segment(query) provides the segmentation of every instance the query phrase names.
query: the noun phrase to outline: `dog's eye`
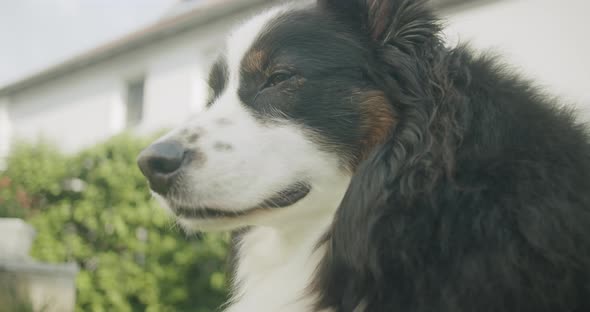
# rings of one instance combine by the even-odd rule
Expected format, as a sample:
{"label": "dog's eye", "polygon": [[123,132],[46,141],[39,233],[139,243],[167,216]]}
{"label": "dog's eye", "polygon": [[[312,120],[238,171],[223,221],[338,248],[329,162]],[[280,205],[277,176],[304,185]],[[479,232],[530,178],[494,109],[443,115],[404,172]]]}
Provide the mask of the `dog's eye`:
{"label": "dog's eye", "polygon": [[272,87],[290,79],[293,75],[293,74],[287,71],[277,71],[270,76],[267,82],[266,87]]}

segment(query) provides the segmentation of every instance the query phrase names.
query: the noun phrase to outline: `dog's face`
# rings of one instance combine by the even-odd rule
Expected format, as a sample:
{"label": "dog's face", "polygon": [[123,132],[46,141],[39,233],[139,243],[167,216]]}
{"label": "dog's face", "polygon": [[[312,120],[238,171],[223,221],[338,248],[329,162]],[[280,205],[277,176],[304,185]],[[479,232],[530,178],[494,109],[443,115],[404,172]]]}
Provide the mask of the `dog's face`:
{"label": "dog's face", "polygon": [[344,193],[357,165],[374,146],[384,139],[395,122],[393,109],[385,95],[367,76],[372,56],[365,38],[357,31],[318,8],[297,9],[279,8],[260,15],[240,27],[229,36],[225,51],[211,68],[209,82],[211,93],[207,107],[202,113],[157,141],[140,155],[139,164],[157,197],[178,217],[181,224],[201,230],[225,230],[250,225],[268,224],[276,225],[297,220],[306,220],[333,213]]}

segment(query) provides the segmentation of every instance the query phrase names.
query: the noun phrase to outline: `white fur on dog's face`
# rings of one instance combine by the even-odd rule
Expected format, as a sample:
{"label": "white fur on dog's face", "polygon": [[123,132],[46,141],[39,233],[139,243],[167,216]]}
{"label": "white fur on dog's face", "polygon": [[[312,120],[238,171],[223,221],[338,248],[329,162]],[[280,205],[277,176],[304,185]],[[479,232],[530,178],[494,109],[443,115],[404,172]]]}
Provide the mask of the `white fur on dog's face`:
{"label": "white fur on dog's face", "polygon": [[[179,178],[166,197],[154,194],[165,206],[177,206],[213,209],[226,212],[249,212],[244,215],[228,217],[179,219],[179,223],[188,229],[205,230],[226,230],[248,225],[279,225],[297,218],[305,219],[332,214],[348,185],[349,175],[336,155],[323,151],[313,140],[314,132],[286,119],[264,120],[256,117],[241,101],[238,95],[241,62],[249,48],[270,20],[282,13],[283,9],[276,9],[263,14],[243,25],[228,38],[226,55],[228,74],[227,86],[207,110],[165,136],[161,140],[175,139],[193,152],[193,160],[183,168]],[[263,202],[296,183],[305,183],[311,186],[311,191],[306,197],[289,207],[266,209],[254,209]]]}

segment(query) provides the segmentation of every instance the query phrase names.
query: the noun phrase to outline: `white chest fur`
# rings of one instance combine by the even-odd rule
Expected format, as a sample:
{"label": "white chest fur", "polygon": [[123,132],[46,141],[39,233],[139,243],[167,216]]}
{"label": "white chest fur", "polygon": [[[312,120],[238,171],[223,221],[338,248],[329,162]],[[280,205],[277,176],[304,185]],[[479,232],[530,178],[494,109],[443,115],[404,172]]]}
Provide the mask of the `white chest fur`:
{"label": "white chest fur", "polygon": [[266,227],[258,227],[245,234],[240,243],[238,254],[239,259],[234,281],[234,291],[233,298],[225,312],[304,312],[311,311],[315,299],[313,294],[308,291],[308,287],[312,279],[316,269],[324,254],[324,247],[316,248],[318,241],[327,228],[330,220],[316,220],[312,223],[300,224],[289,231]]}

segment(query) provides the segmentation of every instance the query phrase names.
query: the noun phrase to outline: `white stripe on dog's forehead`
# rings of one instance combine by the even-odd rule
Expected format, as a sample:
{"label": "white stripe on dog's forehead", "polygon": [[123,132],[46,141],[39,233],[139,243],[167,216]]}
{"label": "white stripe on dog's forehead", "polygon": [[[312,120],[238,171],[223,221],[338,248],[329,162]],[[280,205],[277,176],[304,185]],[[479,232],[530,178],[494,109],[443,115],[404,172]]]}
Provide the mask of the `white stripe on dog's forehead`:
{"label": "white stripe on dog's forehead", "polygon": [[227,58],[229,73],[229,85],[233,84],[237,85],[239,82],[239,75],[241,63],[243,58],[253,45],[259,36],[267,30],[267,26],[270,21],[286,12],[289,8],[286,6],[282,7],[276,7],[256,16],[240,26],[232,32],[227,41]]}

